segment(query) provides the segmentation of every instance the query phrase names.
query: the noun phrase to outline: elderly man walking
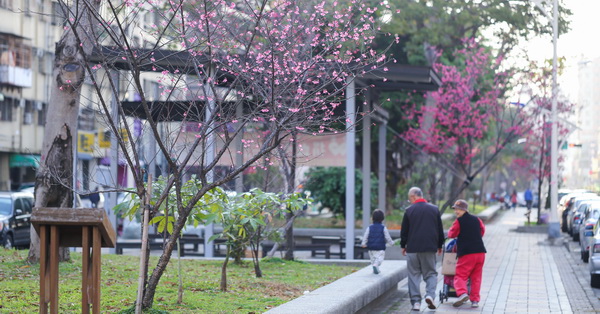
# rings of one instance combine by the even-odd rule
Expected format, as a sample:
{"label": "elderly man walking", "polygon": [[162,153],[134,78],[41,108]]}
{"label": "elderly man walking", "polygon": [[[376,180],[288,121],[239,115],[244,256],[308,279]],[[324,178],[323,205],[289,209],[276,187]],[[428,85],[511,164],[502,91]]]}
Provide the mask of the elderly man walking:
{"label": "elderly man walking", "polygon": [[411,303],[414,311],[419,311],[422,299],[420,291],[420,285],[421,277],[425,281],[426,285],[425,301],[430,309],[436,309],[434,302],[436,291],[437,280],[436,261],[436,252],[440,256],[444,242],[444,235],[440,212],[437,206],[429,203],[423,198],[423,194],[420,188],[416,187],[412,187],[408,193],[409,201],[412,205],[407,208],[403,218],[401,232],[401,242],[402,254],[407,257],[408,279],[408,284]]}

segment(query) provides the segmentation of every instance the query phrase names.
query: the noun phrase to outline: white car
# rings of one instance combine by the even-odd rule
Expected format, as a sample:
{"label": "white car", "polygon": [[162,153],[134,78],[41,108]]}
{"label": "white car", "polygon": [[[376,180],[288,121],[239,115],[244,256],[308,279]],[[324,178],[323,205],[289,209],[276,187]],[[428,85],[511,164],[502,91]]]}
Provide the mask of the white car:
{"label": "white car", "polygon": [[[592,287],[596,288],[600,288],[600,232],[600,228],[596,228],[594,235],[591,242],[594,244],[590,246],[589,267],[590,274],[591,278],[590,282]],[[600,219],[597,223],[597,225],[600,224]]]}
{"label": "white car", "polygon": [[584,203],[587,203],[592,200],[600,200],[600,198],[596,195],[584,195],[575,197],[572,201],[572,207],[571,205],[567,216],[568,218],[569,233],[573,238],[574,242],[579,240],[579,227],[581,226],[582,220],[584,213],[585,207],[580,206]]}
{"label": "white car", "polygon": [[590,247],[594,245],[594,234],[598,226],[598,220],[600,217],[600,200],[596,200],[592,201],[586,202],[579,206],[584,206],[584,212],[581,224],[579,228],[579,240],[581,251],[581,259],[587,263],[589,258],[590,251]]}

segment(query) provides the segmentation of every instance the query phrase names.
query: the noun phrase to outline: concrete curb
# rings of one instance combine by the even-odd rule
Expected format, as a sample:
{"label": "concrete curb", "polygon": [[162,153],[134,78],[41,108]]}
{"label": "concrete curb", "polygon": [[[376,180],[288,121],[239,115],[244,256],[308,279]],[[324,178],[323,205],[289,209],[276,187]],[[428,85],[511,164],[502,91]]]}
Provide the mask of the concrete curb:
{"label": "concrete curb", "polygon": [[385,260],[380,268],[381,273],[377,275],[373,274],[371,266],[363,268],[352,274],[304,295],[289,302],[283,304],[266,312],[271,314],[284,313],[355,313],[388,291],[396,289],[399,282],[406,277],[406,261],[393,261]]}

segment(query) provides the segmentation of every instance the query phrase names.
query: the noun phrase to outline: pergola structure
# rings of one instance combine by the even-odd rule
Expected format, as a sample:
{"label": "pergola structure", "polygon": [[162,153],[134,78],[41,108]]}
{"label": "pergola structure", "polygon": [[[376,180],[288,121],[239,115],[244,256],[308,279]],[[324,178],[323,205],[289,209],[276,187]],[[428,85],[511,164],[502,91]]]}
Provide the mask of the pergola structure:
{"label": "pergola structure", "polygon": [[[371,171],[371,123],[378,123],[378,171],[378,208],[385,208],[385,174],[386,170],[385,165],[387,126],[389,115],[383,108],[375,105],[373,96],[381,92],[408,90],[417,91],[436,91],[441,83],[439,76],[429,67],[390,64],[385,67],[369,71],[363,75],[357,75],[347,84],[345,114],[347,123],[346,142],[346,239],[354,239],[355,235],[354,225],[355,209],[355,182],[356,160],[354,145],[356,138],[356,117],[359,112],[372,112],[362,118],[363,151],[362,168],[364,178],[369,178]],[[195,64],[202,64],[203,60],[191,60],[199,57],[191,56],[187,51],[150,50],[138,49],[137,55],[153,56],[137,66],[140,71],[156,72],[165,70],[192,75],[197,75]],[[202,101],[155,101],[150,103],[150,114],[155,121],[182,121],[185,117],[185,112],[192,106],[205,106]],[[124,52],[107,47],[102,47],[102,51],[95,51],[88,62],[109,64],[116,70],[130,70],[130,64],[122,58]],[[365,180],[363,187],[363,228],[368,227],[371,213],[370,193],[371,187],[370,180]],[[148,119],[147,113],[141,109],[140,102],[119,102],[126,115],[142,119]],[[356,106],[356,88],[365,91],[365,106]],[[352,259],[354,255],[354,241],[346,241],[346,259]],[[212,245],[205,244],[205,256],[212,257]],[[212,234],[212,226],[205,230],[205,242]],[[155,168],[152,164],[151,171]]]}
{"label": "pergola structure", "polygon": [[[441,83],[439,76],[429,67],[421,67],[395,64],[386,66],[386,71],[380,69],[370,72],[363,76],[357,76],[354,81],[349,83],[346,93],[346,109],[348,117],[346,139],[346,228],[345,232],[346,242],[346,259],[354,259],[354,241],[349,240],[355,238],[355,210],[356,206],[354,197],[355,193],[355,176],[356,162],[354,146],[356,135],[355,123],[356,119],[355,86],[366,88],[365,112],[373,111],[373,114],[364,116],[362,122],[362,166],[363,178],[370,178],[371,168],[371,124],[374,119],[378,124],[378,168],[377,172],[378,182],[378,208],[386,209],[386,182],[385,178],[386,168],[385,158],[386,152],[387,125],[389,117],[388,112],[374,104],[373,94],[383,91],[399,91],[403,90],[426,91],[434,91],[438,89]],[[363,180],[362,191],[362,212],[363,232],[369,225],[371,210],[371,184],[370,180]]]}

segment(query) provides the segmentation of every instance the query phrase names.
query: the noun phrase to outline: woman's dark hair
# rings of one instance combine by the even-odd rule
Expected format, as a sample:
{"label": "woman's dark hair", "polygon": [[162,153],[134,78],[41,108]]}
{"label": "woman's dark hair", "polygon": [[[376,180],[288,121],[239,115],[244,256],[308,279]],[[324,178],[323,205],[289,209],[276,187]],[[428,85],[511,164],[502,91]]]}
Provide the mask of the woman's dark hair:
{"label": "woman's dark hair", "polygon": [[380,223],[384,220],[385,216],[382,210],[377,209],[375,210],[374,210],[372,215],[372,219],[374,223]]}

